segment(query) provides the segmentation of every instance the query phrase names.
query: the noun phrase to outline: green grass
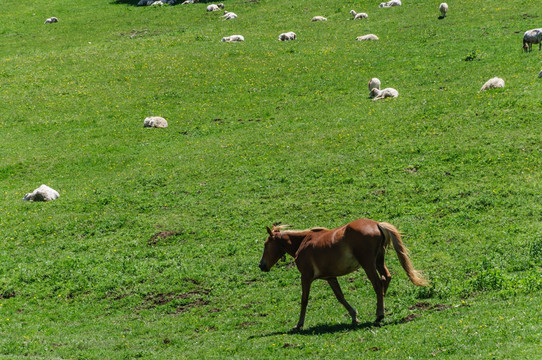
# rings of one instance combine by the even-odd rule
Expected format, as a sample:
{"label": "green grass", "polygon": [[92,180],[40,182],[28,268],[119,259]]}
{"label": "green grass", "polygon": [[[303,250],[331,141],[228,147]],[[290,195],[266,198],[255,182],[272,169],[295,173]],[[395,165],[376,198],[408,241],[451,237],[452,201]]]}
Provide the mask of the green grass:
{"label": "green grass", "polygon": [[[53,359],[366,358],[536,359],[540,357],[542,268],[541,136],[542,81],[536,77],[542,66],[542,52],[522,53],[522,32],[538,26],[542,11],[536,1],[451,1],[447,19],[438,20],[438,1],[404,1],[402,8],[378,9],[378,2],[227,0],[226,7],[240,18],[222,22],[217,14],[206,14],[205,4],[154,8],[135,7],[128,1],[4,1],[0,15],[0,244],[0,357]],[[375,294],[362,271],[340,279],[346,297],[357,310],[363,325],[351,329],[347,314],[324,282],[313,283],[304,333],[289,334],[299,315],[300,280],[290,258],[267,274],[257,268],[267,227],[278,220],[300,228],[341,225],[361,217],[390,222],[403,231],[416,268],[423,269],[433,285],[418,289],[409,283],[392,251],[386,258],[393,277],[386,301],[387,316],[382,327],[374,327]],[[367,81],[377,76],[384,86],[398,89],[400,98],[374,102],[368,98]],[[23,203],[22,196],[44,183],[59,191],[61,198],[51,203]],[[478,94],[484,82],[495,75],[505,79],[506,88]],[[168,129],[143,129],[145,116],[165,116]],[[226,45],[219,39],[232,34],[244,34],[246,42]],[[369,21],[350,21],[350,9],[369,13]],[[283,31],[295,31],[299,39],[293,42],[276,41]],[[379,35],[379,42],[356,42],[355,37],[369,33]],[[177,235],[150,241],[154,233],[177,230]],[[328,22],[311,23],[313,15],[327,16]],[[56,15],[60,23],[43,25],[44,19]]]}

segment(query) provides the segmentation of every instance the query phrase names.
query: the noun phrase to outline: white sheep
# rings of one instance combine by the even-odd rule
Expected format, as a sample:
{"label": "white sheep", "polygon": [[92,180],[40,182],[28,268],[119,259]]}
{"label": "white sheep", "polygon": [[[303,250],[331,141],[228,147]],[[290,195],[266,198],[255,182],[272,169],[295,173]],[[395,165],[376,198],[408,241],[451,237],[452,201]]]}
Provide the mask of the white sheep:
{"label": "white sheep", "polygon": [[382,3],[379,6],[379,8],[387,8],[395,6],[401,6],[402,4],[400,0],[390,0],[390,1]]}
{"label": "white sheep", "polygon": [[326,18],[322,16],[315,16],[310,20],[314,22],[315,21],[327,21],[327,18]]}
{"label": "white sheep", "polygon": [[156,116],[153,116],[145,118],[144,123],[144,127],[159,128],[167,128],[168,126],[167,120],[162,117]]}
{"label": "white sheep", "polygon": [[228,20],[237,18],[237,16],[236,14],[232,12],[224,11],[224,15],[220,16],[224,18],[223,20]]}
{"label": "white sheep", "polygon": [[351,9],[350,14],[354,16],[353,20],[362,19],[366,19],[368,18],[368,14],[366,13],[356,13],[356,11],[352,10]]}
{"label": "white sheep", "polygon": [[237,42],[244,41],[244,37],[241,35],[230,35],[232,36],[224,37],[223,37],[221,41],[224,42]]}
{"label": "white sheep", "polygon": [[498,77],[496,77],[489,79],[482,87],[479,92],[484,91],[491,89],[500,88],[504,88],[505,84],[504,80]]}
{"label": "white sheep", "polygon": [[393,97],[394,98],[398,97],[398,91],[392,88],[386,88],[382,90],[381,90],[377,88],[374,88],[370,90],[370,94],[374,101],[382,99],[389,97]]}
{"label": "white sheep", "polygon": [[379,40],[379,39],[376,35],[372,34],[368,34],[366,35],[357,37],[356,40],[359,41],[364,41]]}
{"label": "white sheep", "polygon": [[56,199],[59,198],[59,193],[55,190],[51,188],[46,185],[42,184],[39,188],[35,189],[32,193],[28,193],[24,195],[23,200],[28,201],[51,201]]}
{"label": "white sheep", "polygon": [[371,78],[368,84],[368,88],[370,93],[374,88],[379,89],[380,89],[381,83],[379,79],[377,78]]}
{"label": "white sheep", "polygon": [[150,6],[162,6],[165,4],[162,1],[158,0],[159,1],[155,1],[150,4]]}
{"label": "white sheep", "polygon": [[447,16],[446,15],[448,10],[448,4],[446,3],[441,3],[439,6],[439,10],[441,14],[440,18],[442,19]]}
{"label": "white sheep", "polygon": [[224,8],[224,4],[220,3],[218,5],[214,4],[207,6],[207,12],[218,11]]}
{"label": "white sheep", "polygon": [[539,29],[535,29],[529,30],[524,33],[523,42],[523,47],[524,51],[532,51],[532,44],[539,44],[539,51],[541,50],[542,46],[542,28],[537,28]]}
{"label": "white sheep", "polygon": [[59,20],[55,17],[51,17],[51,18],[46,19],[44,23],[46,24],[51,23],[57,23],[58,21]]}
{"label": "white sheep", "polygon": [[286,41],[295,40],[297,36],[296,35],[294,32],[286,32],[288,33],[284,33],[280,34],[278,40],[281,41]]}

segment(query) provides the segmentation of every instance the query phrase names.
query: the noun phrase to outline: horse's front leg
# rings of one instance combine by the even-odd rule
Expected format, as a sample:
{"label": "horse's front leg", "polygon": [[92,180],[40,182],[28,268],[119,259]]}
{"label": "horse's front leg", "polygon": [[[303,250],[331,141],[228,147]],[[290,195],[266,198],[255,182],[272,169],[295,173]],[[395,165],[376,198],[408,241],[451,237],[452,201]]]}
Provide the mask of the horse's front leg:
{"label": "horse's front leg", "polygon": [[299,320],[297,324],[293,329],[294,331],[298,331],[302,329],[304,324],[307,305],[308,303],[309,296],[311,284],[313,280],[312,278],[302,276],[301,279],[302,289],[301,308]]}

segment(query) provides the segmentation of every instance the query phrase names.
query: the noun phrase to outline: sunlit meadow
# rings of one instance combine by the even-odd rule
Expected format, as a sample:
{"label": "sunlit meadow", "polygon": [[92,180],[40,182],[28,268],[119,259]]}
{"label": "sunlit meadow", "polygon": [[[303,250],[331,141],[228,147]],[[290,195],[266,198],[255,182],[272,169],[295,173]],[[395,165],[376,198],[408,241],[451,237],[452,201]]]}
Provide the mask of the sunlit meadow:
{"label": "sunlit meadow", "polygon": [[[0,239],[0,357],[8,359],[277,359],[281,358],[384,359],[540,359],[542,331],[542,223],[541,174],[542,52],[524,53],[520,47],[524,30],[542,27],[542,11],[537,0],[450,0],[447,18],[439,20],[438,1],[404,0],[402,6],[380,10],[379,1],[225,0],[225,7],[239,18],[223,22],[219,13],[206,13],[207,3],[139,8],[133,0],[44,1],[2,0],[0,19]],[[428,288],[415,288],[408,280],[391,250],[386,257],[393,278],[386,299],[386,318],[380,327],[373,326],[377,299],[362,270],[339,279],[347,300],[359,311],[360,327],[350,327],[348,315],[325,282],[314,282],[303,333],[289,332],[299,316],[300,280],[292,258],[280,262],[267,274],[257,269],[267,226],[280,221],[298,228],[339,226],[361,217],[390,222],[403,232],[413,263],[432,281]],[[373,102],[368,98],[367,83],[373,76],[399,91],[399,98]],[[22,197],[43,183],[59,191],[61,198],[49,203],[23,202]],[[170,125],[165,129],[142,128],[146,116],[164,116]],[[484,82],[495,75],[505,79],[505,89],[478,92]],[[235,33],[246,37],[243,43],[224,43],[219,40]],[[279,33],[296,31],[296,41],[278,42]],[[380,41],[358,42],[355,37],[374,32]],[[369,20],[352,21],[351,9],[369,14]],[[315,14],[327,17],[328,22],[310,22]],[[52,15],[60,22],[43,24]]]}

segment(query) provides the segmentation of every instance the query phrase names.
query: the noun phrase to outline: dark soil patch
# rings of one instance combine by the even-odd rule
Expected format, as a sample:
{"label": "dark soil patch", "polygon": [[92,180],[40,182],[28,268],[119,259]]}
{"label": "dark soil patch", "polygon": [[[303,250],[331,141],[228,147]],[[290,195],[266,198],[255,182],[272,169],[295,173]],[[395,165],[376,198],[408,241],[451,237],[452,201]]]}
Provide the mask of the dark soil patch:
{"label": "dark soil patch", "polygon": [[452,307],[449,305],[439,304],[431,305],[430,303],[426,302],[421,302],[409,307],[409,310],[432,310],[441,311],[447,309]]}
{"label": "dark soil patch", "polygon": [[404,169],[405,172],[414,173],[418,172],[418,168],[413,166],[412,167],[408,167]]}
{"label": "dark soil patch", "polygon": [[208,305],[210,302],[207,300],[200,299],[196,299],[196,300],[187,304],[180,306],[176,308],[176,313],[180,313],[185,312],[192,308],[202,306]]}
{"label": "dark soil patch", "polygon": [[175,300],[183,299],[187,301],[183,304],[176,307],[176,313],[184,312],[194,307],[207,305],[211,302],[204,297],[209,295],[211,291],[207,289],[199,288],[194,290],[182,293],[173,292],[165,293],[156,293],[147,295],[144,300],[144,305],[139,309],[150,309],[167,304]]}
{"label": "dark soil patch", "polygon": [[244,322],[240,324],[237,326],[244,328],[246,328],[256,324],[256,322]]}
{"label": "dark soil patch", "polygon": [[3,291],[5,292],[0,292],[0,299],[7,299],[15,297],[15,295],[16,295],[14,291]]}
{"label": "dark soil patch", "polygon": [[401,323],[406,323],[412,321],[416,318],[422,316],[419,314],[410,314],[400,320]]}
{"label": "dark soil patch", "polygon": [[175,236],[181,234],[181,231],[162,231],[155,234],[148,240],[147,244],[150,246],[156,245],[161,241],[173,236]]}

